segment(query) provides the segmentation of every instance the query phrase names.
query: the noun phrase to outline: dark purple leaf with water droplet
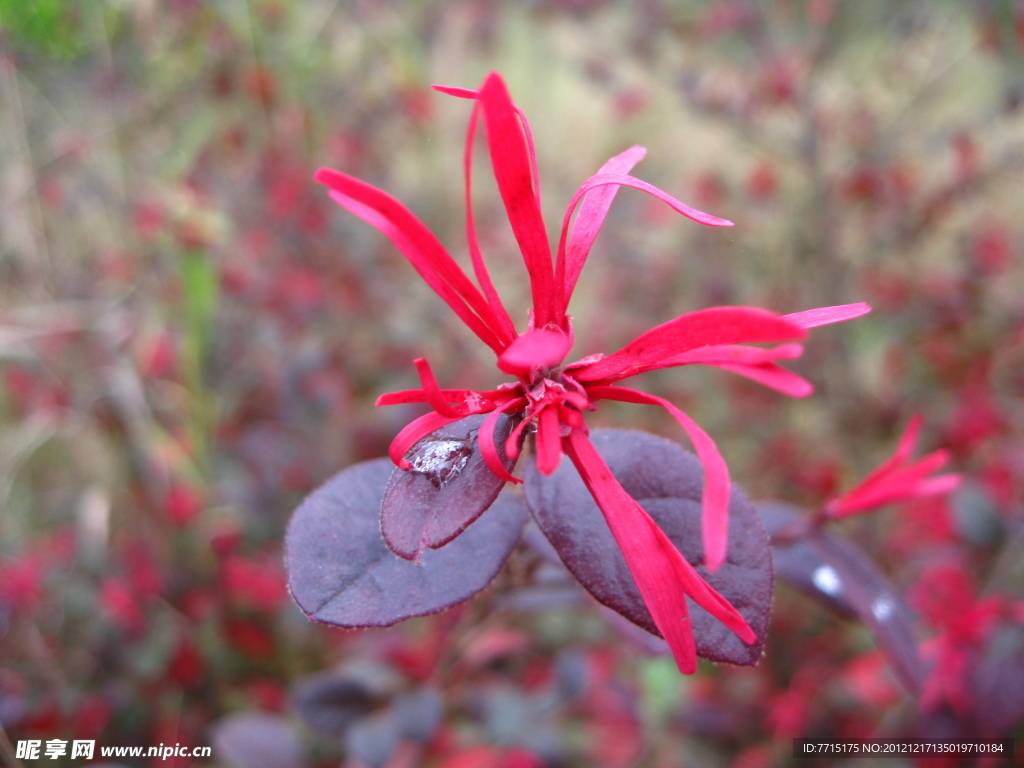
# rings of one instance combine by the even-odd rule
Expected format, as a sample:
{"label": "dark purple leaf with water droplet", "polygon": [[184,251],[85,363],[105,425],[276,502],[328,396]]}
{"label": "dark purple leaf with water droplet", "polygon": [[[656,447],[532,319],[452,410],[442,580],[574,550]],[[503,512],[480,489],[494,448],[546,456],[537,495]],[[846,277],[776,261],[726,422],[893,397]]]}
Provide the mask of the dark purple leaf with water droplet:
{"label": "dark purple leaf with water droplet", "polygon": [[311,619],[346,627],[389,626],[410,617],[434,613],[466,600],[489,584],[518,541],[527,515],[522,500],[514,494],[501,495],[491,506],[489,513],[443,550],[426,552],[418,564],[398,558],[386,546],[379,531],[380,501],[394,467],[388,459],[360,463],[344,470],[308,497],[293,515],[286,538],[289,587],[296,602]]}
{"label": "dark purple leaf with water droplet", "polygon": [[921,693],[926,671],[919,655],[913,615],[888,579],[862,550],[852,543],[821,530],[809,530],[793,539],[787,537],[786,532],[799,531],[808,517],[796,508],[776,501],[757,504],[766,528],[775,538],[772,544],[776,573],[787,582],[847,616],[856,616],[867,625],[884,653],[888,656],[895,672],[908,691],[915,695]]}
{"label": "dark purple leaf with water droplet", "polygon": [[[733,485],[731,498],[728,560],[717,572],[709,574],[704,568],[701,529],[701,501],[704,473],[698,458],[673,442],[644,432],[620,430],[597,430],[590,438],[620,483],[657,522],[687,560],[697,568],[703,578],[739,610],[760,640],[748,647],[720,622],[691,602],[691,616],[698,655],[714,661],[751,665],[759,659],[771,613],[772,565],[767,535],[754,509],[740,489]],[[625,561],[599,509],[571,463],[564,461],[556,472],[545,478],[531,462],[525,474],[525,494],[531,513],[572,574],[597,600],[653,634],[660,634],[632,578]]]}
{"label": "dark purple leaf with water droplet", "polygon": [[823,564],[820,557],[804,537],[809,529],[809,515],[798,508],[781,502],[760,502],[755,505],[771,540],[775,573],[777,577],[822,603],[835,612],[847,618],[855,618],[858,614],[843,593],[834,584],[834,579],[828,570],[818,571]]}
{"label": "dark purple leaf with water droplet", "polygon": [[[486,464],[477,443],[477,433],[486,416],[476,414],[443,427],[420,441],[406,457],[413,467],[409,470],[394,469],[383,498],[381,513],[381,530],[387,544],[396,555],[415,561],[427,550],[441,547],[454,539],[486,510],[498,495],[505,482],[494,474]],[[516,463],[505,456],[503,446],[513,426],[511,419],[501,414],[495,428],[494,437],[504,466],[510,471]]]}

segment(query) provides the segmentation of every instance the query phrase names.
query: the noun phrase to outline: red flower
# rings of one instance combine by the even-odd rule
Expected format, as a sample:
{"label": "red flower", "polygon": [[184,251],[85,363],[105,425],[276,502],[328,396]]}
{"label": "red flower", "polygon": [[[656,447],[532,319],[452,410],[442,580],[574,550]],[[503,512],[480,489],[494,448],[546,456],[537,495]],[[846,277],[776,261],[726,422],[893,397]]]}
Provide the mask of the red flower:
{"label": "red flower", "polygon": [[892,457],[872,472],[853,488],[845,493],[832,498],[825,504],[826,517],[841,518],[869,511],[888,504],[924,497],[949,493],[961,484],[961,476],[956,473],[931,476],[949,461],[949,453],[944,450],[935,451],[916,461],[908,461],[912,452],[922,425],[921,416],[915,416],[908,425]]}
{"label": "red flower", "polygon": [[[871,310],[865,303],[827,308],[785,316],[750,307],[717,307],[686,314],[650,330],[611,355],[593,355],[565,364],[574,336],[567,307],[588,254],[620,186],[643,190],[692,220],[711,226],[732,226],[730,222],[690,208],[659,189],[628,174],[647,152],[637,145],[611,159],[576,191],[566,211],[554,260],[543,224],[532,137],[525,116],[512,102],[501,76],[491,73],[478,91],[434,86],[441,92],[475,101],[464,156],[468,245],[478,289],[433,234],[409,211],[385,192],[335,170],[322,169],[315,175],[336,202],[386,234],[435,291],[496,355],[498,368],[515,379],[493,390],[440,389],[426,360],[415,360],[422,388],[383,395],[377,404],[427,403],[434,411],[411,422],[394,440],[389,453],[398,467],[411,468],[407,458],[420,440],[441,427],[473,414],[489,414],[479,429],[479,449],[493,473],[506,481],[520,482],[503,467],[494,435],[500,413],[519,419],[503,447],[507,456],[516,459],[525,429],[534,426],[537,469],[546,474],[554,473],[564,453],[573,462],[603,513],[658,628],[667,639],[682,672],[695,671],[695,643],[688,620],[687,595],[749,643],[756,637],[738,611],[704,581],[643,509],[618,483],[589,439],[584,414],[603,400],[659,405],[667,409],[689,435],[704,466],[703,521],[705,561],[714,570],[725,560],[730,483],[727,467],[710,437],[683,412],[664,399],[618,385],[622,380],[654,369],[695,364],[709,365],[738,373],[791,396],[804,397],[813,389],[807,381],[776,364],[800,355],[807,328],[853,318]],[[471,158],[477,124],[482,112],[495,178],[529,275],[533,304],[526,332],[518,333],[492,282],[477,241],[471,203]],[[766,349],[741,344],[789,342]]]}

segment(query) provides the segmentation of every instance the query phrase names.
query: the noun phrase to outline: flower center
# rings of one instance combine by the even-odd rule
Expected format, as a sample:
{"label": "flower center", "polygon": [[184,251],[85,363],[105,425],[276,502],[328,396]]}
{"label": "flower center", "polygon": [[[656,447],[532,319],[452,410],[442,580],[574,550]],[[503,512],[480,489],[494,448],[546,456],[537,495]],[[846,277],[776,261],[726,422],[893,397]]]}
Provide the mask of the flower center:
{"label": "flower center", "polygon": [[564,437],[573,428],[582,425],[582,410],[594,410],[583,386],[560,367],[554,369],[537,371],[529,383],[523,382],[523,390],[528,402],[525,411],[526,420],[534,420],[547,408],[556,408]]}

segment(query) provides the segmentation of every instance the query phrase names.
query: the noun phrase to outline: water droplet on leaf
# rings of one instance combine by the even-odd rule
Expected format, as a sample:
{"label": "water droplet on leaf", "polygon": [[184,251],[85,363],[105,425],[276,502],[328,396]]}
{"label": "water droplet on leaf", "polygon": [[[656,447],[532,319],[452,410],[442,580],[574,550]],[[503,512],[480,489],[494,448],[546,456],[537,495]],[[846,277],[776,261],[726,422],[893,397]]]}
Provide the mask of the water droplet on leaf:
{"label": "water droplet on leaf", "polygon": [[826,565],[822,565],[815,570],[812,577],[814,583],[821,591],[830,596],[835,597],[839,595],[842,591],[842,582],[837,573],[831,566]]}
{"label": "water droplet on leaf", "polygon": [[410,471],[427,476],[434,487],[439,489],[458,476],[467,463],[474,450],[469,440],[445,438],[424,440],[406,457],[412,466]]}
{"label": "water droplet on leaf", "polygon": [[878,621],[884,621],[894,614],[896,607],[895,602],[891,596],[884,595],[875,599],[871,604],[871,612]]}

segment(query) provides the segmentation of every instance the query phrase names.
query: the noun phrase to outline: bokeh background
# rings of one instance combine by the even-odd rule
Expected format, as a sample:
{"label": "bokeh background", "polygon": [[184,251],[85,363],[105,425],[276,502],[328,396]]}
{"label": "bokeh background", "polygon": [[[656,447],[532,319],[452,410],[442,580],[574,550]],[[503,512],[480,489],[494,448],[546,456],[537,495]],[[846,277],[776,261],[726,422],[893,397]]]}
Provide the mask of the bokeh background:
{"label": "bokeh background", "polygon": [[[262,768],[298,767],[790,766],[793,737],[956,735],[1020,736],[1024,682],[1024,299],[1024,6],[1012,0],[885,2],[881,0],[574,0],[407,2],[392,0],[0,0],[0,760],[11,762],[18,739],[96,739],[98,745],[214,744],[214,757],[194,764]],[[737,482],[756,499],[779,498],[813,510],[886,459],[913,413],[925,417],[921,450],[947,449],[965,482],[952,497],[905,503],[835,528],[873,557],[915,612],[922,653],[934,664],[927,696],[903,690],[869,630],[780,585],[765,657],[755,670],[706,666],[687,679],[555,572],[539,580],[535,554],[525,547],[488,592],[458,609],[386,630],[346,632],[311,625],[288,598],[281,543],[290,513],[306,493],[351,462],[383,455],[392,436],[418,411],[373,408],[378,393],[416,385],[413,357],[428,356],[442,384],[492,387],[494,361],[379,234],[333,205],[310,176],[324,164],[363,178],[402,199],[459,257],[465,256],[461,164],[468,103],[431,92],[429,83],[476,87],[490,69],[501,71],[535,130],[545,214],[554,233],[574,189],[609,157],[636,143],[650,148],[636,174],[691,204],[737,222],[733,230],[706,230],[631,190],[619,194],[572,305],[580,354],[611,349],[672,316],[715,304],[750,304],[784,312],[862,300],[874,305],[871,316],[818,331],[796,368],[816,384],[816,394],[796,403],[720,372],[683,369],[649,376],[645,387],[682,405],[716,438]],[[525,324],[528,287],[482,152],[477,152],[477,211],[489,264],[515,319]],[[653,408],[605,406],[591,422],[682,437]],[[123,760],[123,765],[192,765],[191,759]]]}

